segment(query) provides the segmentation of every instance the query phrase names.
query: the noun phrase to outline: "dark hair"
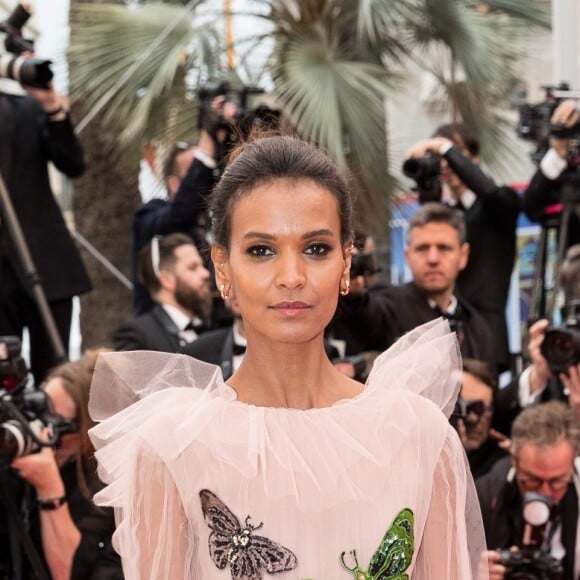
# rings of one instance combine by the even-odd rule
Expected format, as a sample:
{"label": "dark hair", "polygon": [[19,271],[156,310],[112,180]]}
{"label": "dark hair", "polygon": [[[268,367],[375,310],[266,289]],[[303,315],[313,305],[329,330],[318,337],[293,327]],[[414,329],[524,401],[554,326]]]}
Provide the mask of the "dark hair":
{"label": "dark hair", "polygon": [[[184,245],[194,245],[192,239],[184,233],[174,233],[166,236],[156,236],[139,251],[137,263],[137,268],[138,280],[142,284],[151,292],[157,292],[160,288],[160,284],[155,270],[167,270],[171,271],[174,266],[176,261],[175,250]],[[155,257],[151,247],[157,243],[159,256],[158,263],[154,265]]]}
{"label": "dark hair", "polygon": [[163,167],[163,178],[166,183],[169,176],[176,176],[180,177],[178,173],[179,169],[177,162],[179,155],[189,150],[192,146],[190,143],[183,141],[179,141],[174,144],[166,158]]}
{"label": "dark hair", "polygon": [[353,205],[349,184],[328,153],[303,140],[293,136],[267,135],[242,144],[234,153],[232,159],[215,188],[211,197],[210,204],[213,237],[216,244],[229,250],[231,227],[231,212],[236,201],[259,185],[279,179],[300,180],[308,178],[334,195],[337,201],[341,227],[341,241],[344,243],[352,238]]}
{"label": "dark hair", "polygon": [[469,152],[472,157],[478,157],[480,150],[479,142],[475,136],[466,125],[459,123],[452,123],[450,124],[442,125],[436,130],[433,136],[446,138],[453,142],[457,147],[461,148],[465,147]]}
{"label": "dark hair", "polygon": [[89,415],[88,406],[90,386],[97,358],[99,353],[111,350],[104,348],[86,350],[78,360],[66,362],[50,370],[46,378],[45,383],[53,379],[60,379],[64,389],[75,404],[76,410],[75,420],[80,438],[80,447],[77,453],[76,473],[79,489],[87,498],[91,498],[92,494],[87,485],[85,474],[93,472],[96,468],[96,462],[94,456],[94,449],[87,432],[96,424]]}
{"label": "dark hair", "polygon": [[441,203],[435,202],[422,204],[419,208],[413,215],[410,222],[407,237],[408,243],[410,234],[413,228],[425,226],[430,223],[443,223],[449,225],[457,231],[460,243],[461,244],[465,243],[466,239],[466,228],[463,216],[459,211]]}
{"label": "dark hair", "polygon": [[463,371],[472,375],[495,391],[497,387],[497,376],[490,368],[488,364],[484,361],[477,359],[463,358]]}

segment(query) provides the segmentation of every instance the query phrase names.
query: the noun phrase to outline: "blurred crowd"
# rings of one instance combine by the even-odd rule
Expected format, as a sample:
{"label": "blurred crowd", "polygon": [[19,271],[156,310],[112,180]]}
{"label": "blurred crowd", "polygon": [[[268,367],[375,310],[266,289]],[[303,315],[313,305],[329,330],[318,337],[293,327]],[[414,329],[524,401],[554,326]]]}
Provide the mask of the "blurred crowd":
{"label": "blurred crowd", "polygon": [[[524,369],[519,372],[509,348],[505,310],[516,253],[516,223],[519,211],[542,223],[545,208],[570,201],[561,197],[577,179],[578,160],[569,156],[569,138],[553,138],[523,197],[483,172],[479,165],[479,143],[466,126],[455,124],[440,126],[432,137],[414,144],[406,157],[419,160],[434,155],[437,165],[438,195],[419,191],[420,205],[409,224],[404,254],[412,279],[402,286],[383,282],[372,237],[362,230],[356,235],[349,287],[344,288],[335,317],[327,329],[327,353],[337,368],[364,383],[375,357],[405,333],[426,322],[444,316],[456,333],[464,363],[460,393],[452,420],[467,453],[481,503],[489,550],[487,554],[492,579],[509,578],[510,570],[519,565],[510,549],[532,545],[541,552],[533,561],[533,566],[555,566],[548,556],[561,564],[565,580],[580,578],[580,534],[577,528],[580,481],[575,461],[578,452],[580,420],[580,231],[574,211],[559,266],[566,324],[552,351],[545,349],[549,320],[535,320],[528,331]],[[226,380],[239,366],[245,351],[244,325],[234,301],[222,298],[209,268],[207,198],[219,175],[225,133],[205,126],[196,144],[176,143],[167,156],[163,173],[167,197],[146,202],[135,212],[132,234],[132,271],[134,286],[134,313],[116,329],[111,329],[111,347],[116,350],[149,350],[182,353],[219,366]],[[10,467],[29,487],[23,496],[34,499],[30,530],[51,578],[110,578],[123,577],[109,539],[115,524],[110,513],[94,507],[89,499],[99,486],[87,430],[92,424],[87,412],[88,389],[96,353],[86,352],[80,360],[57,367],[39,307],[30,292],[30,284],[11,235],[4,226],[0,231],[0,335],[20,335],[26,326],[31,336],[31,360],[35,383],[50,396],[56,413],[76,424],[55,448],[15,459]],[[50,89],[28,89],[28,96],[0,95],[0,169],[20,221],[63,344],[68,344],[72,297],[90,289],[89,280],[52,195],[47,170],[49,160],[72,178],[83,172],[82,154],[63,99]],[[548,498],[550,517],[537,544],[525,544],[524,505],[530,491]],[[554,112],[553,123],[570,126],[579,122],[575,101],[564,101]],[[236,116],[222,100],[215,103],[220,125]],[[511,382],[499,389],[498,376],[510,370]]]}

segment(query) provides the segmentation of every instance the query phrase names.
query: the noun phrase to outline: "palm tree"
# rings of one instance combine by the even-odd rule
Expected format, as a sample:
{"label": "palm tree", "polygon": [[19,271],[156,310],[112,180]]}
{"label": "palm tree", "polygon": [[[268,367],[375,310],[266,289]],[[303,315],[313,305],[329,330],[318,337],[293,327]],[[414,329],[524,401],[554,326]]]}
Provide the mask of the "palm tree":
{"label": "palm tree", "polygon": [[[265,68],[272,80],[274,97],[286,117],[302,135],[327,148],[342,166],[350,167],[357,195],[358,213],[366,229],[384,236],[384,224],[388,222],[389,199],[396,185],[388,170],[385,102],[396,90],[403,77],[406,63],[415,62],[436,76],[452,107],[482,137],[484,158],[493,159],[505,125],[500,110],[516,77],[514,67],[518,57],[515,39],[531,26],[549,26],[549,15],[546,4],[540,0],[490,0],[484,4],[467,0],[254,0],[257,16],[267,24],[267,32],[244,40],[244,46],[263,46],[269,38],[272,49]],[[183,75],[190,74],[187,87],[223,76],[216,63],[217,36],[200,18],[203,0],[191,0],[187,3],[133,3],[129,6],[109,4],[79,4],[74,6],[71,45],[71,79],[74,99],[82,99],[99,114],[99,122],[116,138],[109,143],[119,157],[139,150],[143,143],[160,137],[165,124],[175,138],[179,129],[189,132],[195,127],[195,98],[188,98]]]}

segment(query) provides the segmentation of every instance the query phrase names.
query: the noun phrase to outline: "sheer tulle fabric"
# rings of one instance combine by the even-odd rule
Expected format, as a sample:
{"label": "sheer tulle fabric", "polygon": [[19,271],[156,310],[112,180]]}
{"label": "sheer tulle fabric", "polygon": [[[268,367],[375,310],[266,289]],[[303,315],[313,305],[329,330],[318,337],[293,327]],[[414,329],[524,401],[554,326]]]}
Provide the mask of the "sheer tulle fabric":
{"label": "sheer tulle fabric", "polygon": [[[281,408],[262,408],[238,402],[234,391],[223,383],[218,369],[185,356],[156,353],[104,353],[97,364],[91,395],[91,414],[102,422],[90,432],[96,447],[100,476],[108,486],[96,496],[96,502],[115,507],[118,527],[113,541],[121,554],[127,579],[180,578],[187,579],[232,578],[230,567],[218,570],[207,547],[211,531],[204,520],[199,492],[207,488],[225,504],[242,524],[263,525],[257,533],[293,551],[299,563],[293,570],[276,574],[277,578],[327,580],[353,577],[341,564],[340,555],[355,550],[360,567],[365,570],[398,511],[409,507],[415,515],[415,556],[407,572],[412,579],[475,579],[474,569],[485,542],[480,517],[462,446],[439,408],[448,410],[457,393],[459,361],[456,342],[445,323],[436,321],[411,332],[378,359],[364,391],[354,399],[340,401],[329,407],[304,411]],[[438,403],[419,395],[425,392]]]}

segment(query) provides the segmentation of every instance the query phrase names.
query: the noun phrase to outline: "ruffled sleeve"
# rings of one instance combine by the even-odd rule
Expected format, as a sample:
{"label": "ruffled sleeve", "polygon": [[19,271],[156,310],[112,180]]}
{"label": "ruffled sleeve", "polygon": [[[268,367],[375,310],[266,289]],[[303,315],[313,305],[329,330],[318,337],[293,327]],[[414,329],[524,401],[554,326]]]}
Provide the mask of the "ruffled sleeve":
{"label": "ruffled sleeve", "polygon": [[377,358],[367,380],[368,385],[380,384],[386,388],[394,388],[414,392],[434,402],[443,412],[448,419],[451,415],[460,390],[462,362],[458,344],[455,333],[451,332],[447,321],[441,318],[420,326],[402,336],[395,344]]}

